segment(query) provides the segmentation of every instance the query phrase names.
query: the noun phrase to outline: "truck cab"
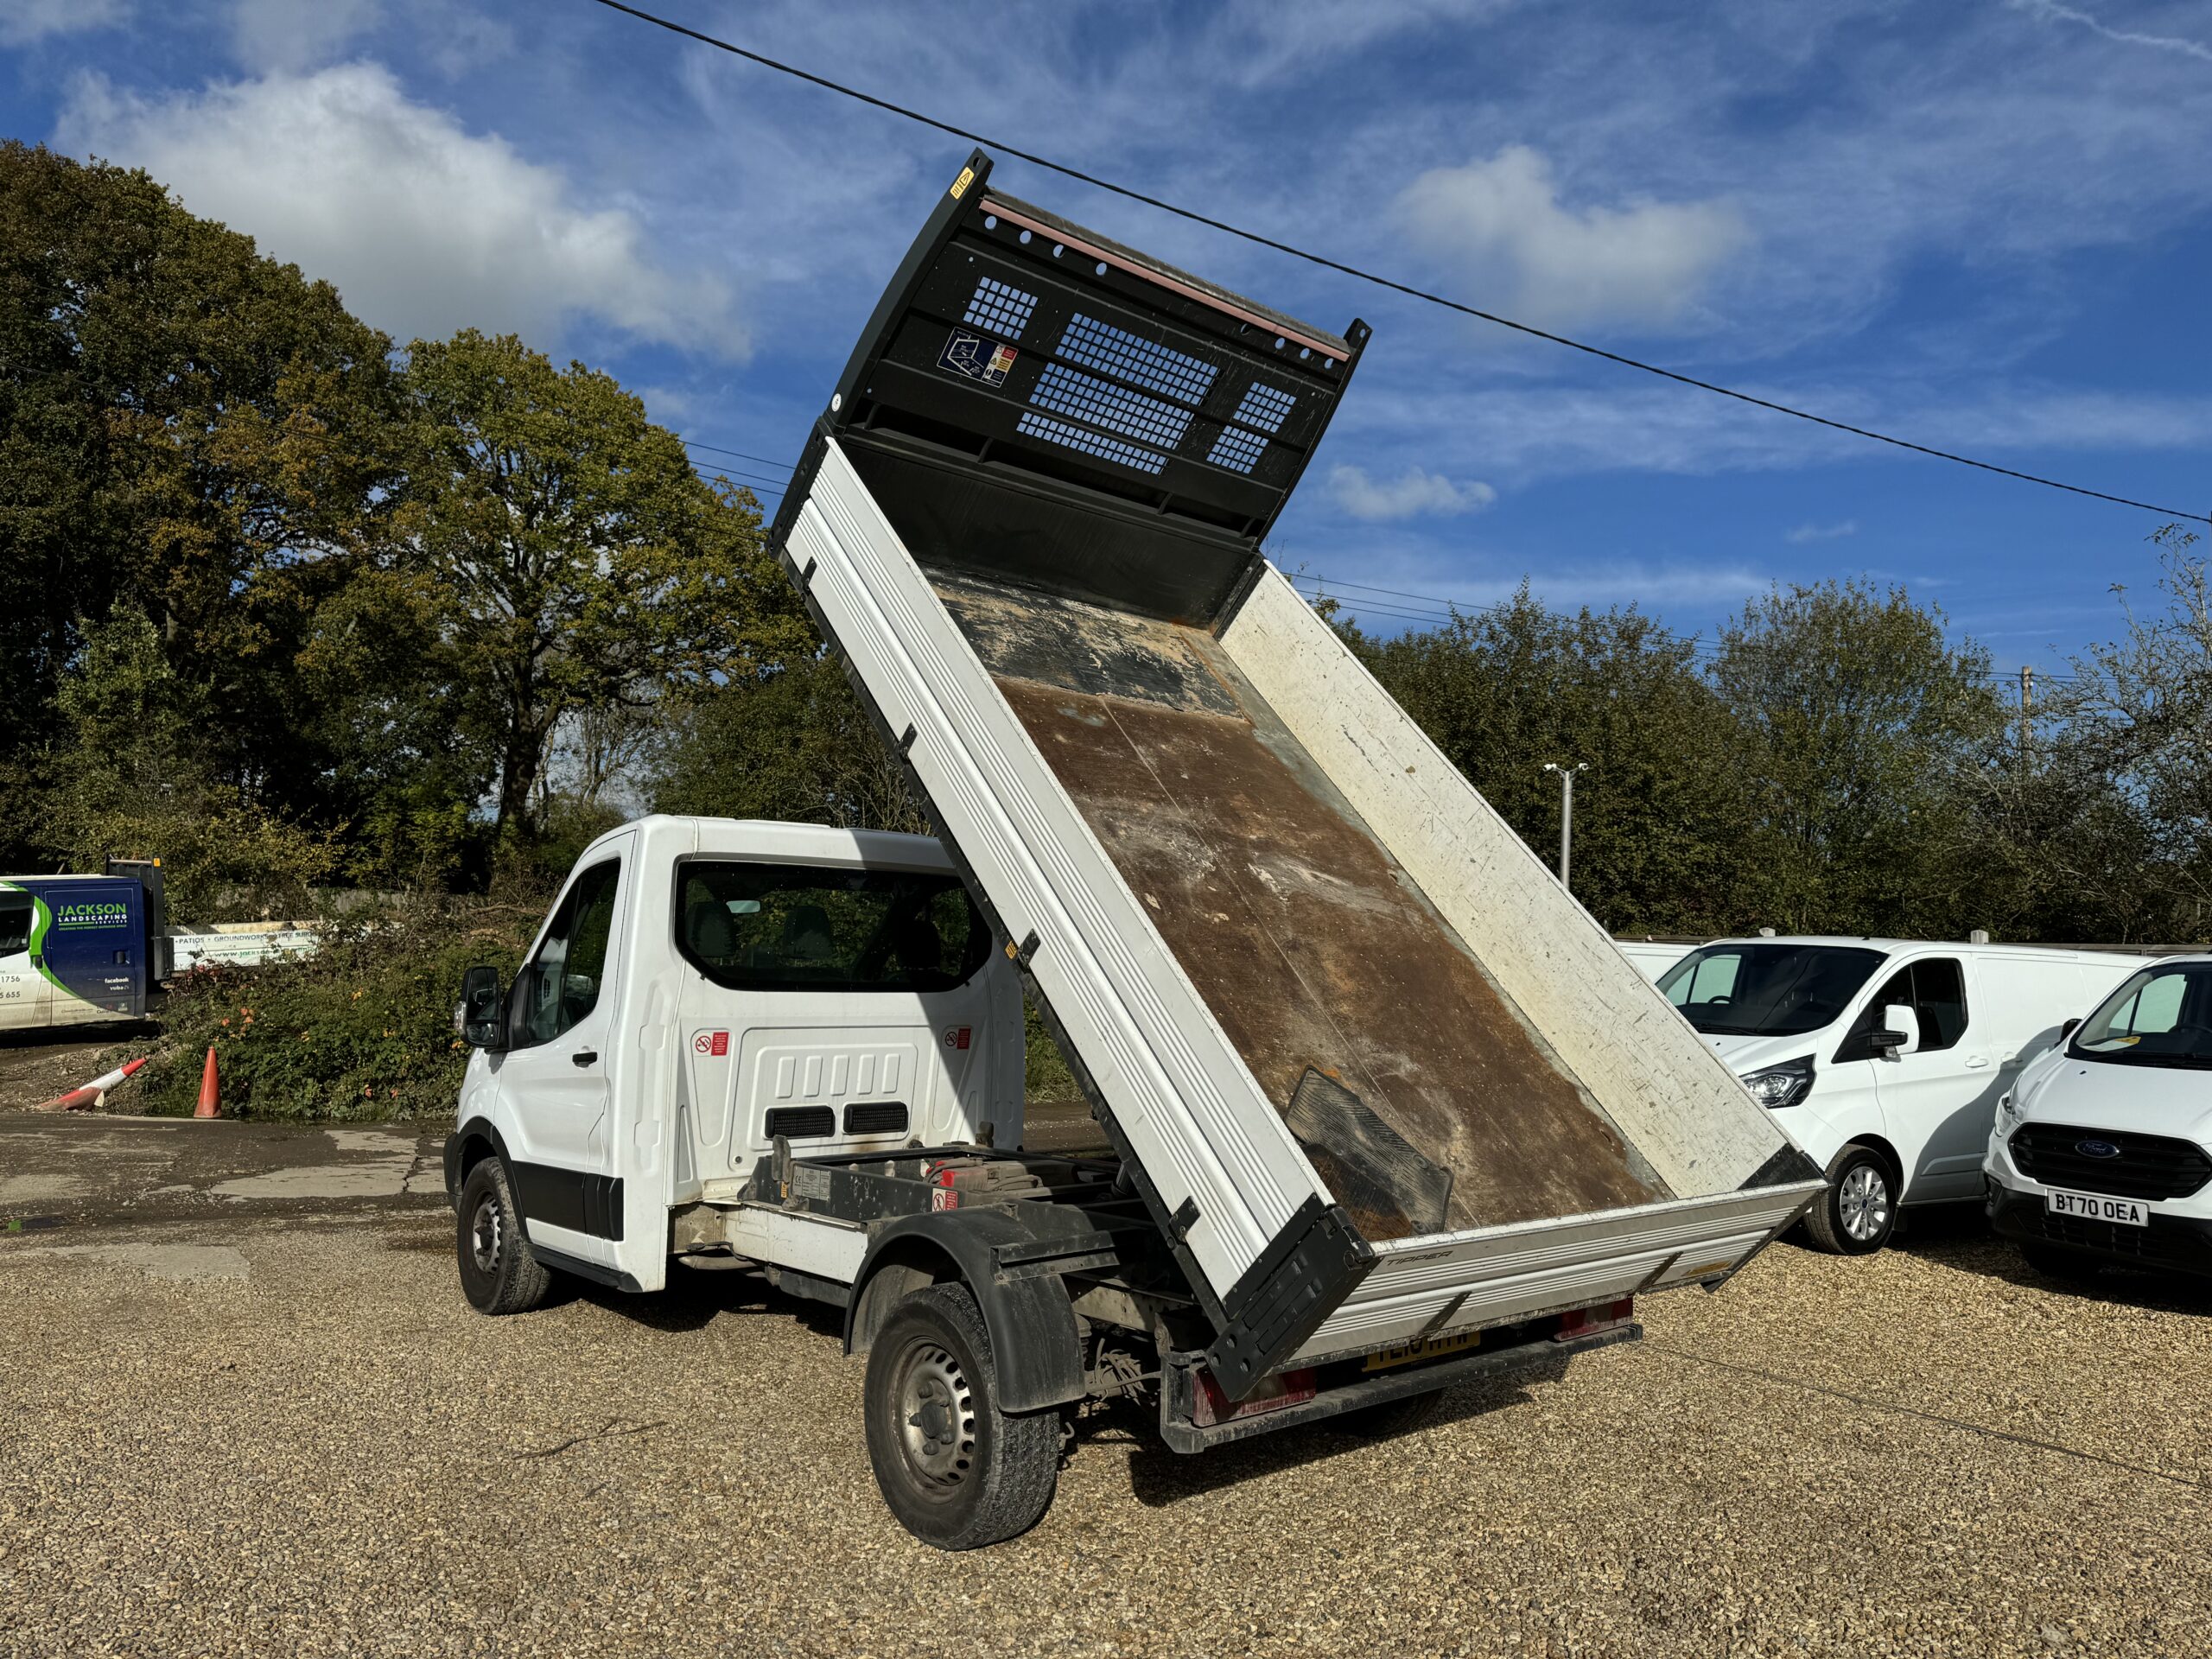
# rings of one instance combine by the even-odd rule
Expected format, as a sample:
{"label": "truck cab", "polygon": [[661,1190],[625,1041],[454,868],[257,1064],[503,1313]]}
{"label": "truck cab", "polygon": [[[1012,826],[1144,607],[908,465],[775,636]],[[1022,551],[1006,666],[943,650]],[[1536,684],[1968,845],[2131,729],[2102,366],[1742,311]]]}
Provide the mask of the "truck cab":
{"label": "truck cab", "polygon": [[474,1163],[495,1149],[504,1159],[533,1252],[546,1263],[628,1288],[658,1290],[666,1279],[671,1211],[736,1193],[778,1142],[808,1154],[854,1154],[954,1143],[1021,1145],[1024,1028],[1019,982],[939,842],[926,837],[779,823],[652,816],[595,840],[572,871],[512,986],[474,1010],[496,1008],[499,1033],[469,1064],[448,1176],[456,1191]]}

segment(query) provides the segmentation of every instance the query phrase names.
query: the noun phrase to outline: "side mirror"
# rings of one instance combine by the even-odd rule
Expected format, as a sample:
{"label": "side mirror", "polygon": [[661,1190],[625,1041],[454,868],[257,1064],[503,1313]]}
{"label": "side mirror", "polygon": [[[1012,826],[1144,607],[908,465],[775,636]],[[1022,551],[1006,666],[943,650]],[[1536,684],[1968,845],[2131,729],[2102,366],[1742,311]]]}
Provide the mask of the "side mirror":
{"label": "side mirror", "polygon": [[2073,1033],[2082,1023],[2081,1017],[2072,1017],[2064,1020],[2062,1026],[2060,1036],[2062,1041],[2070,1037]]}
{"label": "side mirror", "polygon": [[1893,1005],[1884,1007],[1881,1025],[1870,1033],[1870,1041],[1878,1054],[1886,1059],[1896,1060],[1906,1054],[1916,1052],[1920,1046],[1920,1032],[1916,1011],[1908,1005]]}
{"label": "side mirror", "polygon": [[474,1047],[498,1052],[506,1047],[503,1005],[497,969],[479,965],[467,969],[464,977],[461,1001],[456,1012],[456,1029],[462,1040]]}

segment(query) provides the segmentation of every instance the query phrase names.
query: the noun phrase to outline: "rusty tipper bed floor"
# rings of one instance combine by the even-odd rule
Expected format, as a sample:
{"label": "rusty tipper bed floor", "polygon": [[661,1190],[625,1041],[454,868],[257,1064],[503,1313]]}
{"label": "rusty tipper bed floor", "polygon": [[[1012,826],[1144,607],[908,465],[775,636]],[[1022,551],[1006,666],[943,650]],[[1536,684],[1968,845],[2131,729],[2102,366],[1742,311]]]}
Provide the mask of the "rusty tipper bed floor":
{"label": "rusty tipper bed floor", "polygon": [[1350,1150],[1292,1120],[1318,1165],[1370,1237],[1498,1224],[1640,1204],[1672,1196],[1640,1160],[1205,632],[1009,588],[940,575],[937,590],[1268,1094],[1287,1110],[1311,1071],[1348,1091],[1427,1161],[1451,1172],[1448,1208],[1429,1222],[1351,1198],[1337,1155]]}

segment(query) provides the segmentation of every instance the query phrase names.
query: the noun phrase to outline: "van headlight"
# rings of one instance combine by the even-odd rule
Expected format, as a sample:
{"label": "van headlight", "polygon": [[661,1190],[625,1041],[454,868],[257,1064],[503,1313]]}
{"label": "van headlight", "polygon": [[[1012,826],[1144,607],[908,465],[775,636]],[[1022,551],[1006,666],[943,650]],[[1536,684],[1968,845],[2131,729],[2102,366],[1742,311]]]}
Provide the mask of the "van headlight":
{"label": "van headlight", "polygon": [[1998,1127],[2000,1132],[2018,1125],[2024,1119],[2024,1107],[2018,1099],[2017,1090],[2001,1095],[1998,1103]]}
{"label": "van headlight", "polygon": [[1808,1055],[1746,1075],[1742,1081],[1756,1102],[1770,1109],[1791,1106],[1802,1100],[1815,1084],[1815,1073],[1813,1057]]}

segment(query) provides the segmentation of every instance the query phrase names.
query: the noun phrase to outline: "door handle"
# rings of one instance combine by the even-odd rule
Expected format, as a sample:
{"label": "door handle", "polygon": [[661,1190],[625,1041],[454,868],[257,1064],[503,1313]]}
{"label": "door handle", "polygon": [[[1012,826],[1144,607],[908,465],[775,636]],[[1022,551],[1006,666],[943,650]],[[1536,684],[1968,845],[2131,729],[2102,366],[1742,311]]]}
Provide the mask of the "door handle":
{"label": "door handle", "polygon": [[1977,1055],[1967,1058],[1965,1063],[1967,1069],[1984,1069],[1991,1064],[1986,1055]]}
{"label": "door handle", "polygon": [[572,1064],[581,1068],[589,1067],[596,1064],[599,1058],[596,1051],[587,1049],[575,1052],[571,1056]]}

